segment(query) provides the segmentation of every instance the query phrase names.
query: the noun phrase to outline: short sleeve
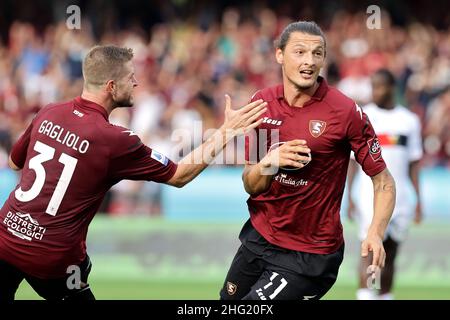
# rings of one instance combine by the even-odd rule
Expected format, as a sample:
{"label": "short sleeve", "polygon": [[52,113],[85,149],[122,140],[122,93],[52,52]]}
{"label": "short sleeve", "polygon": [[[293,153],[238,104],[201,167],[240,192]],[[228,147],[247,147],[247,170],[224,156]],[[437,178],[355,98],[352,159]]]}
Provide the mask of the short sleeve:
{"label": "short sleeve", "polygon": [[29,145],[31,134],[32,128],[32,124],[30,124],[26,130],[20,137],[13,147],[10,154],[11,158],[15,165],[22,169],[25,164],[27,154],[27,150]]}
{"label": "short sleeve", "polygon": [[386,165],[382,157],[382,150],[378,138],[368,117],[356,103],[355,103],[349,112],[347,123],[347,138],[354,153],[355,159],[361,166],[364,172],[369,176],[373,176],[379,173],[385,169]]}
{"label": "short sleeve", "polygon": [[142,180],[160,182],[165,182],[171,179],[175,173],[177,168],[176,164],[163,154],[144,145],[137,135],[128,130],[123,130],[121,134],[117,136],[117,140],[113,142],[115,144],[111,149],[111,157],[108,170],[110,180],[114,183],[124,179],[133,180]]}
{"label": "short sleeve", "polygon": [[408,149],[409,161],[412,162],[417,161],[421,159],[423,155],[422,143],[421,134],[421,127],[420,120],[415,115],[412,122],[412,126],[409,139],[408,140]]}

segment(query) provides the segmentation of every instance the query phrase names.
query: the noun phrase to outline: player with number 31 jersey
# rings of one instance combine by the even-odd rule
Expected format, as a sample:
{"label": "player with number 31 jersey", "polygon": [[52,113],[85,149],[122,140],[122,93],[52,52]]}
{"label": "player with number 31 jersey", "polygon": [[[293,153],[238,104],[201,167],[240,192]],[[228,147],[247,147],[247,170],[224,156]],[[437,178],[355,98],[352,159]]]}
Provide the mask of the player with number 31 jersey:
{"label": "player with number 31 jersey", "polygon": [[1,242],[0,259],[12,262],[27,274],[40,278],[65,276],[67,265],[80,263],[86,255],[85,240],[88,226],[101,203],[106,192],[116,183],[123,179],[146,180],[161,182],[169,180],[177,168],[173,162],[144,145],[132,131],[108,123],[105,108],[79,97],[66,103],[52,105],[45,108],[38,114],[13,148],[11,158],[16,165],[23,168],[21,179],[17,187],[1,210],[0,244]]}
{"label": "player with number 31 jersey", "polygon": [[[113,185],[124,179],[153,181],[178,187],[182,187],[191,181],[207,167],[217,153],[221,151],[229,141],[262,123],[259,117],[266,111],[265,104],[261,99],[236,110],[232,110],[230,97],[226,95],[225,116],[224,123],[211,137],[176,164],[160,153],[144,145],[136,134],[129,130],[109,123],[108,116],[116,108],[133,106],[133,89],[138,85],[132,60],[133,54],[132,49],[113,46],[96,46],[89,51],[83,63],[84,85],[82,95],[68,102],[53,104],[45,107],[39,112],[14,146],[10,155],[9,164],[11,168],[23,171],[19,182],[0,211],[0,272],[2,279],[0,286],[0,301],[14,300],[15,292],[24,278],[40,296],[49,300],[94,300],[87,281],[92,266],[86,251],[86,239],[88,228],[106,193]],[[79,286],[68,286],[68,273],[78,267],[80,272]]]}

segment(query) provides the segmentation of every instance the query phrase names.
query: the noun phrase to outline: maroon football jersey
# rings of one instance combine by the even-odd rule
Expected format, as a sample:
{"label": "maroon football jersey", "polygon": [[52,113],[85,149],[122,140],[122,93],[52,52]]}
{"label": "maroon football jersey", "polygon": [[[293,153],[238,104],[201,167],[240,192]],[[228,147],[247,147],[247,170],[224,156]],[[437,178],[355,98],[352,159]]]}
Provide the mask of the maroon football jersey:
{"label": "maroon football jersey", "polygon": [[16,165],[23,168],[20,181],[0,211],[0,259],[8,262],[30,275],[40,278],[57,278],[66,275],[67,266],[80,264],[86,256],[86,238],[88,226],[99,207],[107,191],[115,184],[123,179],[165,182],[173,176],[177,166],[163,155],[149,148],[142,143],[138,136],[128,129],[110,124],[104,107],[78,97],[69,102],[47,106],[39,112],[25,132],[13,147],[11,158]]}
{"label": "maroon football jersey", "polygon": [[[304,168],[296,170],[281,169],[274,175],[268,190],[256,196],[250,196],[247,202],[253,226],[265,239],[273,244],[292,250],[321,254],[327,254],[335,251],[343,244],[343,234],[340,219],[340,210],[345,184],[350,152],[354,151],[357,160],[367,175],[374,176],[386,168],[376,135],[368,118],[357,104],[334,88],[328,86],[326,80],[319,77],[320,85],[312,98],[301,108],[290,106],[285,99],[282,85],[260,90],[253,96],[252,101],[262,99],[268,103],[268,110],[263,116],[263,123],[256,129],[256,135],[249,135],[246,140],[246,160],[253,164],[259,161],[268,151],[281,143],[296,139],[304,139],[311,150],[311,160]],[[274,131],[278,129],[279,141],[275,141]]]}

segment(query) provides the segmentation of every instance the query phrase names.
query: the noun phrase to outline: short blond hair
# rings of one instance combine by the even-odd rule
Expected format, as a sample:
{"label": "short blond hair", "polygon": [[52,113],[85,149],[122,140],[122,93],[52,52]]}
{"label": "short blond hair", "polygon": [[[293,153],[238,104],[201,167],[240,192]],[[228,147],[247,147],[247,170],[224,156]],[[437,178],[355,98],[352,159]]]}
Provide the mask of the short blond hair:
{"label": "short blond hair", "polygon": [[132,59],[134,55],[132,48],[124,48],[111,45],[107,45],[103,46],[95,46],[89,51],[84,59],[82,68],[84,81],[85,81],[85,86],[92,87],[90,86],[98,87],[105,84],[110,80],[118,81],[122,77],[124,76],[124,64]]}

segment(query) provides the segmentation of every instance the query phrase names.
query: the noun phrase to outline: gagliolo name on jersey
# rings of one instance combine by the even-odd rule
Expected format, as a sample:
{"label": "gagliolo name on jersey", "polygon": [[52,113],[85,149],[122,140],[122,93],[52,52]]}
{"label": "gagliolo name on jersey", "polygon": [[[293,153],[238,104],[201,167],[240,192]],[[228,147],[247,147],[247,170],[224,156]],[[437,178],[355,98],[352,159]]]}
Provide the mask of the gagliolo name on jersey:
{"label": "gagliolo name on jersey", "polygon": [[39,128],[38,132],[45,135],[70,148],[83,154],[86,153],[89,147],[89,141],[81,139],[79,136],[67,130],[63,127],[52,122],[47,120],[43,120]]}

